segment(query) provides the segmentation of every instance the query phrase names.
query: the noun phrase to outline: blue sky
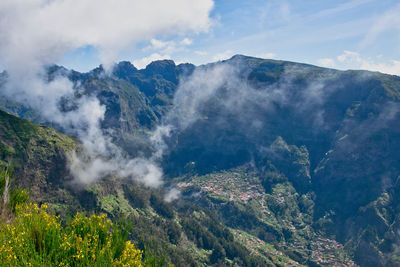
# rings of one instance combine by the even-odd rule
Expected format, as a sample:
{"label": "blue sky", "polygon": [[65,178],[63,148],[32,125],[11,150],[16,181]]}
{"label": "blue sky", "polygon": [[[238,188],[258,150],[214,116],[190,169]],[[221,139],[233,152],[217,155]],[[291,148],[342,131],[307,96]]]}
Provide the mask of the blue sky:
{"label": "blue sky", "polygon": [[[212,25],[207,32],[182,35],[158,35],[129,47],[118,54],[117,61],[124,60],[131,61],[138,67],[143,67],[152,60],[167,58],[172,59],[178,63],[185,62],[190,62],[197,65],[228,58],[235,54],[241,54],[266,58],[271,58],[301,62],[342,69],[368,69],[400,75],[400,2],[391,0],[353,0],[349,1],[327,0],[288,1],[266,0],[241,1],[237,0],[215,0],[213,9],[210,14]],[[86,46],[68,53],[57,63],[80,71],[87,71],[100,64],[96,49],[91,46]]]}

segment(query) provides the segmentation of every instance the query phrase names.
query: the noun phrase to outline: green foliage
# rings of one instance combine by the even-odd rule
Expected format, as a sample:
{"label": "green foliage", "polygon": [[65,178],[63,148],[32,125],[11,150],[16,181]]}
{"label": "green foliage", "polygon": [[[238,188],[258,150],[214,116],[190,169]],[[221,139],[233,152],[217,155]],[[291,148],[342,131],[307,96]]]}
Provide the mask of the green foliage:
{"label": "green foliage", "polygon": [[157,246],[157,244],[153,243],[154,244],[146,245],[145,246],[144,253],[145,265],[149,267],[162,267],[167,266],[165,251],[160,256],[160,251]]}
{"label": "green foliage", "polygon": [[64,135],[49,127],[40,126],[26,120],[18,118],[5,112],[0,109],[0,128],[3,133],[0,137],[0,160],[10,161],[12,158],[20,159],[20,157],[24,158],[23,153],[33,153],[37,152],[42,153],[36,156],[42,157],[53,151],[57,152],[62,151],[69,151],[75,148],[77,144],[76,140],[70,136]]}
{"label": "green foliage", "polygon": [[0,193],[2,197],[4,190],[7,176],[9,176],[8,173],[7,169],[1,169],[0,172]]}
{"label": "green foliage", "polygon": [[168,218],[170,219],[174,217],[173,209],[164,201],[162,200],[160,196],[155,194],[151,194],[150,199],[150,203],[151,205],[156,211],[158,213],[164,217]]}
{"label": "green foliage", "polygon": [[62,226],[59,218],[46,212],[47,207],[46,203],[40,207],[36,204],[17,205],[15,220],[10,224],[3,224],[0,229],[0,258],[1,266],[142,266],[142,252],[136,248],[131,242],[127,241],[129,229],[125,223],[113,223],[103,215],[94,215],[87,217],[80,213],[76,214],[75,218],[65,226]]}
{"label": "green foliage", "polygon": [[29,193],[27,190],[16,187],[11,190],[10,197],[10,204],[11,212],[15,212],[18,205],[25,203],[29,200]]}
{"label": "green foliage", "polygon": [[188,216],[189,218],[184,218],[182,221],[182,228],[189,239],[195,242],[198,247],[207,250],[211,251],[208,260],[209,260],[208,264],[215,266],[225,266],[224,263],[228,257],[228,260],[240,262],[242,266],[266,266],[265,262],[262,258],[255,255],[251,255],[247,249],[234,240],[232,233],[221,224],[217,222],[217,218],[210,213],[201,215],[196,218],[195,216]]}
{"label": "green foliage", "polygon": [[[29,199],[29,193],[28,191],[17,186],[10,189],[10,185],[12,182],[12,170],[7,168],[5,169],[0,169],[0,195],[1,203],[0,201],[1,212],[4,212],[8,214],[0,214],[5,217],[14,212],[15,212],[16,206],[20,204],[26,203]],[[8,203],[4,203],[4,199],[8,199]],[[7,189],[5,187],[7,183]],[[4,194],[8,194],[5,197]]]}

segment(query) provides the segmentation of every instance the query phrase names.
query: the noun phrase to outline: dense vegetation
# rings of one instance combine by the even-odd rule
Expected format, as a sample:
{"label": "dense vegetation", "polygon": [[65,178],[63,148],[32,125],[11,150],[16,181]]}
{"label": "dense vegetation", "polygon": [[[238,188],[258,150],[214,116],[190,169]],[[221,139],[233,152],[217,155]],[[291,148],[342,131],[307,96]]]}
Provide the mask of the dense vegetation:
{"label": "dense vegetation", "polygon": [[[15,164],[14,182],[10,189],[10,196],[21,195],[28,196],[27,191],[21,191],[21,187],[30,188],[29,194],[34,201],[41,203],[47,202],[46,216],[61,216],[57,223],[75,216],[76,212],[95,213],[106,213],[115,222],[122,220],[128,221],[132,226],[129,231],[129,237],[144,254],[145,263],[154,266],[163,266],[168,263],[173,263],[177,266],[197,266],[202,264],[229,265],[225,260],[225,253],[215,254],[211,257],[214,247],[229,251],[229,247],[239,248],[240,254],[229,253],[229,259],[241,262],[249,262],[257,260],[254,256],[249,255],[246,248],[230,238],[226,240],[221,239],[212,232],[216,225],[209,223],[200,228],[194,239],[189,229],[186,218],[198,214],[202,214],[207,218],[213,214],[206,213],[199,207],[194,206],[188,202],[182,202],[175,207],[164,201],[162,195],[163,191],[150,190],[130,181],[122,180],[111,177],[99,181],[84,188],[76,188],[67,175],[66,180],[56,179],[56,175],[62,176],[63,172],[53,166],[65,166],[69,149],[73,149],[78,145],[75,140],[47,127],[42,127],[0,111],[2,117],[1,123],[3,133],[1,141],[13,148],[18,148],[17,153],[0,158],[7,164]],[[34,184],[37,179],[45,179],[39,188]],[[29,163],[22,166],[17,164],[23,159],[27,159]],[[197,238],[203,240],[210,239],[212,243],[196,242]],[[219,224],[220,231],[228,231],[225,225]],[[25,126],[29,132],[23,131]],[[33,172],[27,166],[34,168]],[[36,190],[41,193],[36,195]],[[56,150],[56,154],[51,153]],[[28,187],[29,183],[34,183]]]}
{"label": "dense vegetation", "polygon": [[37,204],[26,204],[17,206],[15,217],[10,224],[0,226],[0,259],[3,266],[142,266],[142,252],[136,248],[130,241],[127,241],[128,234],[127,229],[106,219],[106,215],[98,216],[94,215],[87,217],[81,214],[77,214],[71,222],[63,226],[59,218],[48,213],[46,204],[41,205],[39,208]]}
{"label": "dense vegetation", "polygon": [[43,204],[39,207],[36,203],[28,203],[29,193],[25,190],[15,187],[11,188],[10,173],[8,169],[1,169],[0,173],[1,207],[0,219],[0,258],[1,266],[122,266],[142,266],[142,252],[136,248],[128,239],[129,229],[126,224],[112,223],[105,215],[87,217],[78,212],[73,219],[66,224],[62,226],[60,217],[47,213],[47,204]]}

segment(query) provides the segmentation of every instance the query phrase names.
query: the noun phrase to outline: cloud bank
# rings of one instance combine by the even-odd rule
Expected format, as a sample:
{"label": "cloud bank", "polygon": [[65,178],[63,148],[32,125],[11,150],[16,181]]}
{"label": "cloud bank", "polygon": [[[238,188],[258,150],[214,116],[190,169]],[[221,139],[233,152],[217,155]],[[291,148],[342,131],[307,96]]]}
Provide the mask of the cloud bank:
{"label": "cloud bank", "polygon": [[[239,56],[229,60],[198,67],[190,76],[181,78],[180,83],[175,94],[173,109],[163,118],[163,122],[156,130],[157,135],[156,141],[160,149],[157,153],[161,156],[168,147],[163,141],[169,142],[169,137],[175,138],[187,130],[190,132],[199,127],[198,136],[204,136],[209,132],[218,132],[218,136],[203,137],[209,141],[213,138],[224,139],[226,134],[236,135],[247,142],[258,142],[260,138],[270,131],[269,126],[270,121],[279,116],[280,110],[287,109],[297,114],[303,114],[316,131],[323,131],[327,129],[324,113],[324,105],[331,94],[340,89],[342,85],[334,82],[338,77],[338,72],[327,70],[323,71],[323,78],[305,80],[303,84],[298,85],[298,78],[312,75],[315,67],[289,65],[282,67],[281,74],[277,75],[276,81],[264,83],[258,83],[249,79],[249,73],[252,69],[247,67],[248,63]],[[199,122],[201,126],[195,126]],[[232,137],[227,135],[227,139]]]}
{"label": "cloud bank", "polygon": [[32,64],[48,64],[52,63],[66,52],[78,48],[90,45],[98,49],[102,63],[110,64],[118,52],[130,45],[142,41],[149,40],[158,35],[171,35],[203,32],[208,30],[211,24],[209,14],[214,5],[212,0],[197,1],[177,0],[166,1],[160,0],[139,1],[135,0],[83,0],[79,1],[69,0],[36,0],[32,1],[16,0],[3,0],[0,4],[0,49],[1,61],[10,72],[10,66]]}
{"label": "cloud bank", "polygon": [[395,60],[383,61],[378,57],[374,58],[364,57],[359,53],[354,51],[344,50],[342,54],[339,55],[335,58],[323,58],[318,60],[316,64],[323,66],[323,67],[345,69],[359,69],[363,70],[376,71],[389,74],[396,75],[400,75],[400,60]]}
{"label": "cloud bank", "polygon": [[[72,173],[83,182],[89,183],[104,175],[112,175],[129,176],[141,181],[150,186],[160,186],[162,173],[160,168],[150,159],[137,158],[133,159],[126,158],[119,148],[113,144],[110,137],[102,131],[100,125],[105,113],[105,109],[95,95],[79,95],[79,85],[74,86],[68,79],[61,75],[55,75],[54,79],[49,79],[46,68],[67,53],[89,45],[97,49],[99,58],[106,68],[110,69],[116,56],[124,49],[139,42],[151,40],[157,36],[182,35],[208,31],[212,22],[209,15],[214,3],[210,0],[199,1],[191,0],[173,0],[169,1],[157,0],[142,1],[134,0],[34,0],[30,1],[20,0],[2,0],[0,4],[0,63],[7,71],[8,81],[1,91],[2,95],[30,107],[39,112],[47,121],[56,123],[66,131],[77,135],[82,142],[84,150],[80,155],[73,154],[70,166]],[[183,38],[185,45],[191,40]]]}

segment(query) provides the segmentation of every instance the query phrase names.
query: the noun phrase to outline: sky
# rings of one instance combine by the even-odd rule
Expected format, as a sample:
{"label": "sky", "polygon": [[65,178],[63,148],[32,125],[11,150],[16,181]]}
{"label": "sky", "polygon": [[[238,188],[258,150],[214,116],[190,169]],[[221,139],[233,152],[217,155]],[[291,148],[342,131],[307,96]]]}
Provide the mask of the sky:
{"label": "sky", "polygon": [[[89,10],[76,4],[64,5],[60,12],[75,14],[77,9],[83,12],[91,12],[90,16],[77,17],[76,21],[77,27],[72,27],[68,41],[73,40],[73,45],[64,49],[51,59],[57,64],[80,71],[88,71],[103,63],[130,61],[138,68],[143,68],[153,60],[164,59],[171,59],[178,63],[188,62],[198,65],[225,59],[236,54],[301,62],[327,67],[342,69],[364,69],[400,75],[400,2],[396,0],[306,0],[256,0],[244,1],[240,0],[164,1],[131,1],[120,9],[110,6],[106,0],[93,1],[83,0],[79,2],[92,2]],[[72,38],[73,34],[90,35],[103,29],[120,33],[112,38]],[[163,13],[172,13],[177,17],[183,17],[179,10],[188,14],[180,24],[171,23],[170,18],[162,19]],[[72,2],[69,0],[29,0],[33,2]],[[58,30],[62,31],[71,26],[66,23],[60,23]],[[129,25],[144,25],[142,29],[131,31]],[[43,19],[51,24],[54,14]],[[7,63],[2,62],[0,57],[0,66],[7,69]],[[143,2],[147,2],[151,8],[142,8]],[[79,23],[83,25],[92,23],[91,27],[79,27]],[[200,5],[196,10],[187,5]],[[156,23],[170,25],[163,28]],[[26,2],[26,0],[15,0],[14,2]],[[44,11],[51,13],[55,8]],[[66,36],[53,36],[62,39]],[[198,25],[194,25],[195,21],[200,21]],[[136,10],[144,11],[139,14]],[[152,16],[149,12],[157,14]]]}

